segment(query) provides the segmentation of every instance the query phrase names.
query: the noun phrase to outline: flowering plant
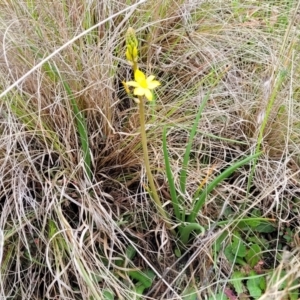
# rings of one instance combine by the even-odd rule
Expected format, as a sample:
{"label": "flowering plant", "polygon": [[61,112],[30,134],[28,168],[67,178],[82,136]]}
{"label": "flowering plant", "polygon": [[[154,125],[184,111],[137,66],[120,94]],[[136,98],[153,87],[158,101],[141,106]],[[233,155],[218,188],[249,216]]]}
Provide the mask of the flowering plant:
{"label": "flowering plant", "polygon": [[153,99],[153,95],[151,90],[159,86],[160,82],[156,80],[154,80],[155,76],[154,75],[150,75],[150,76],[146,78],[145,74],[141,71],[138,68],[134,73],[134,81],[130,81],[126,82],[127,85],[135,88],[133,93],[137,96],[144,96],[150,101],[154,100]]}

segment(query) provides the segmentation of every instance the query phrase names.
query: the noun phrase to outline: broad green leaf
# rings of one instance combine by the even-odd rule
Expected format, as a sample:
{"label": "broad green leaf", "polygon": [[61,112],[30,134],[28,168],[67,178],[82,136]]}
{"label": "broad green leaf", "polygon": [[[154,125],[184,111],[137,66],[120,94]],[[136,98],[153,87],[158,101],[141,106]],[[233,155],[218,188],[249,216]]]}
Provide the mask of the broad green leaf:
{"label": "broad green leaf", "polygon": [[[135,285],[134,289],[136,294],[141,295],[143,295],[144,291],[146,288],[143,284],[139,283]],[[135,299],[135,300],[139,300],[142,298],[138,297],[136,298]]]}
{"label": "broad green leaf", "polygon": [[225,248],[224,253],[229,262],[234,263],[235,261],[235,255],[233,253],[232,249],[232,245],[229,245]]}
{"label": "broad green leaf", "polygon": [[273,232],[277,230],[272,224],[268,223],[263,223],[261,224],[257,227],[255,229],[256,232],[265,233],[269,233]]}
{"label": "broad green leaf", "polygon": [[263,277],[258,277],[256,273],[254,271],[250,271],[249,276],[252,277],[248,279],[247,282],[247,288],[251,297],[252,297],[255,299],[259,298],[262,294],[262,291],[260,287],[260,282],[262,278]]}
{"label": "broad green leaf", "polygon": [[253,268],[259,261],[261,257],[261,248],[256,244],[252,244],[247,253],[245,258],[248,264]]}
{"label": "broad green leaf", "polygon": [[236,293],[239,294],[243,293],[244,291],[244,287],[242,281],[243,280],[245,276],[242,272],[238,271],[236,271],[232,274],[231,279],[232,279],[231,282],[234,287]]}
{"label": "broad green leaf", "polygon": [[242,240],[242,239],[236,236],[237,237],[234,237],[232,245],[232,253],[241,258],[245,257],[246,253],[246,249],[245,245]]}
{"label": "broad green leaf", "polygon": [[265,275],[264,277],[260,277],[260,279],[259,286],[262,291],[265,291],[267,286],[266,279]]}
{"label": "broad green leaf", "polygon": [[259,245],[263,248],[268,248],[268,242],[265,238],[261,236],[256,235],[254,236],[249,236],[247,239],[247,241],[252,243],[255,244]]}

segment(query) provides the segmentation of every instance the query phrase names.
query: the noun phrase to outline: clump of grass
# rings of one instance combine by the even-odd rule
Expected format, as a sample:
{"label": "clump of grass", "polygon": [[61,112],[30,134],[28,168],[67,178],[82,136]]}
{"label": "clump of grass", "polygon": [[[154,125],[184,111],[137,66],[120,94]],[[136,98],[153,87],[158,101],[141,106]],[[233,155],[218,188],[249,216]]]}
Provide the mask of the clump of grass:
{"label": "clump of grass", "polygon": [[[222,3],[189,1],[150,1],[130,5],[125,1],[66,1],[50,4],[46,1],[5,1],[0,4],[1,49],[0,62],[1,109],[0,118],[0,298],[29,299],[45,299],[57,297],[64,299],[187,299],[238,297],[236,281],[247,290],[243,292],[248,297],[254,293],[251,285],[259,276],[265,278],[266,287],[260,289],[262,298],[299,297],[298,286],[297,262],[299,199],[299,88],[297,3],[284,4],[273,1],[256,3],[240,1]],[[263,154],[251,165],[241,166],[203,198],[200,209],[193,214],[193,221],[206,230],[200,236],[193,233],[181,250],[180,258],[174,254],[180,243],[167,226],[150,199],[143,159],[139,117],[136,105],[125,92],[121,82],[132,80],[131,68],[125,56],[124,34],[129,26],[134,27],[140,43],[139,66],[143,72],[155,75],[161,84],[152,103],[144,107],[148,145],[148,157],[157,191],[164,209],[171,216],[175,214],[171,195],[176,190],[190,213],[195,193],[206,189],[239,158],[262,150]],[[167,149],[169,172],[172,176],[174,191],[170,190],[165,168]],[[209,95],[197,125],[195,119],[205,96]],[[183,160],[187,143],[190,147],[187,165]],[[178,230],[177,219],[169,218],[172,229]],[[183,194],[181,172],[183,164],[185,186]],[[226,68],[226,74],[216,83],[215,79],[223,73]],[[238,270],[245,278],[235,279]],[[283,250],[291,252],[288,261]],[[192,128],[195,136],[189,140]],[[251,253],[260,258],[258,263]]]}

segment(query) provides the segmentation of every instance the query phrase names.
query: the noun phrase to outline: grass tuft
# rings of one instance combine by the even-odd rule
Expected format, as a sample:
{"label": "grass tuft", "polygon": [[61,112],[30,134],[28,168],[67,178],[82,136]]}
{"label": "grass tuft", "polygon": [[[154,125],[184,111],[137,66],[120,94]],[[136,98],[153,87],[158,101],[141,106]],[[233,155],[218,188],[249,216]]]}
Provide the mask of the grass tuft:
{"label": "grass tuft", "polygon": [[[3,0],[0,4],[0,210],[0,299],[185,299],[300,299],[299,272],[299,249],[300,177],[300,132],[299,1],[162,1],[143,0],[133,4],[129,1],[53,1],[37,0],[17,1]],[[139,113],[136,104],[124,89],[122,82],[133,80],[132,67],[126,59],[125,33],[129,27],[134,27],[139,44],[138,67],[146,74],[153,74],[162,84],[155,90],[153,102],[143,105],[148,149],[148,158],[154,185],[168,219],[168,226],[151,200],[144,162]]]}

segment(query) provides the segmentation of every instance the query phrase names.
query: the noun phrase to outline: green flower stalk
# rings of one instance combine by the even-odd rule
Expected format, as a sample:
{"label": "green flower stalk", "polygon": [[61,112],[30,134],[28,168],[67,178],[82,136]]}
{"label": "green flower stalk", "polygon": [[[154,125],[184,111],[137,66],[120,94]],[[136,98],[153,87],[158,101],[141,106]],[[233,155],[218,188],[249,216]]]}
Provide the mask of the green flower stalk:
{"label": "green flower stalk", "polygon": [[[169,218],[161,203],[153,178],[150,165],[147,143],[147,139],[145,125],[145,116],[143,96],[145,96],[149,101],[153,100],[152,90],[160,85],[159,81],[155,80],[153,75],[146,77],[144,73],[137,68],[134,72],[134,81],[129,81],[124,83],[125,89],[128,89],[129,86],[134,87],[133,94],[139,98],[135,101],[139,104],[139,110],[141,131],[141,135],[142,145],[144,157],[144,162],[146,170],[147,177],[150,185],[151,195],[156,204],[160,214],[165,220],[169,221]],[[167,223],[167,226],[170,227],[170,223]]]}
{"label": "green flower stalk", "polygon": [[139,110],[141,131],[141,136],[144,159],[145,168],[150,188],[150,193],[152,198],[156,204],[158,210],[160,214],[166,222],[167,227],[175,234],[174,230],[169,228],[171,227],[170,219],[163,207],[155,185],[151,170],[148,151],[147,143],[147,139],[145,125],[145,117],[143,95],[150,101],[154,100],[152,90],[160,85],[160,81],[154,80],[155,76],[151,75],[148,77],[141,71],[138,68],[137,62],[138,60],[138,42],[136,37],[135,32],[132,28],[128,28],[126,35],[126,59],[131,63],[134,73],[134,80],[126,82],[122,82],[127,93],[131,96],[130,87],[134,87],[133,95],[138,97],[132,97],[139,106]]}
{"label": "green flower stalk", "polygon": [[[161,203],[153,178],[150,165],[149,157],[148,153],[147,140],[145,125],[145,120],[144,105],[142,96],[139,96],[139,113],[140,117],[141,135],[142,145],[144,158],[144,162],[149,183],[151,192],[150,192],[152,197],[156,204],[159,212],[161,215],[165,220],[165,221],[169,221],[169,218]],[[167,223],[167,226],[170,227],[170,223]]]}

